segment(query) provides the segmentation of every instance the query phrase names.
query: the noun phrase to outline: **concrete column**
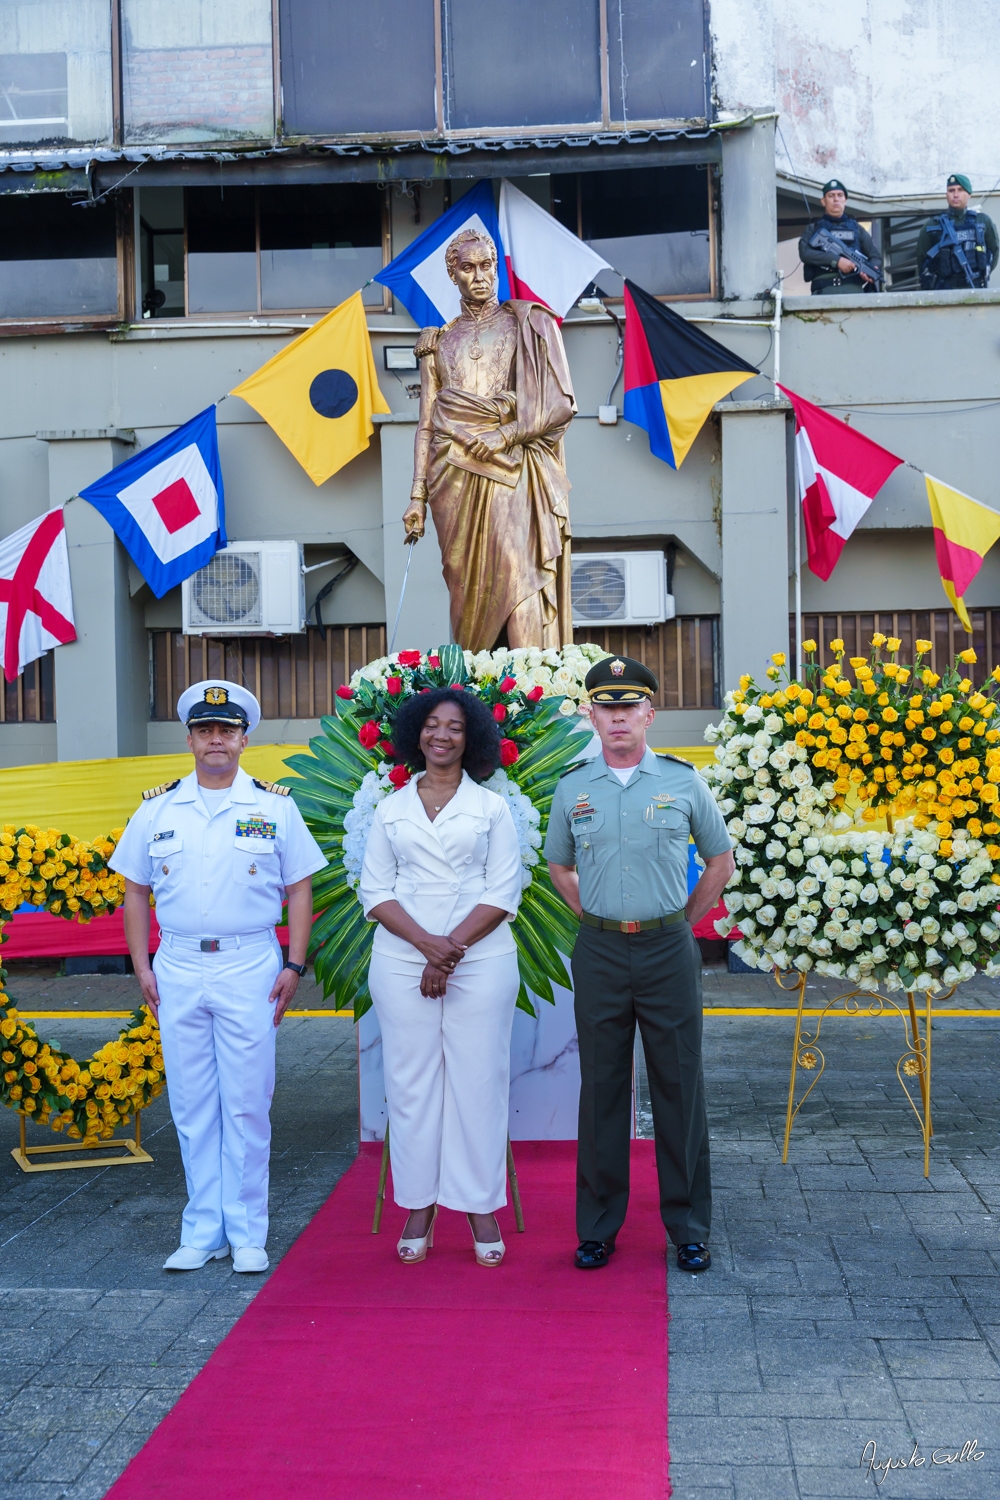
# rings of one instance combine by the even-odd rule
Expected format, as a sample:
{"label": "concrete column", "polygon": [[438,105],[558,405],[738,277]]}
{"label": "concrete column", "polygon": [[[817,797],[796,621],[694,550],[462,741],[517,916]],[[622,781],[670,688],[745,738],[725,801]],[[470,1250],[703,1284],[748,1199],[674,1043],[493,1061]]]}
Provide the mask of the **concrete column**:
{"label": "concrete column", "polygon": [[[401,517],[408,504],[413,472],[413,445],[417,422],[415,417],[383,419],[380,425],[383,507],[384,573],[387,648],[391,638],[409,550],[404,545]],[[429,509],[424,538],[414,546],[396,641],[395,649],[429,649],[451,641],[449,598],[441,570],[441,552]]]}
{"label": "concrete column", "polygon": [[54,653],[58,760],[84,760],[146,754],[149,689],[148,643],[142,605],[129,596],[128,556],[105,519],[88,502],[70,497],[130,455],[129,434],[111,430],[96,432],[39,433],[48,442],[50,507],[66,502],[65,517],[77,640]]}
{"label": "concrete column", "polygon": [[745,127],[722,132],[722,167],[721,190],[722,231],[721,241],[722,295],[725,299],[753,299],[770,290],[776,279],[777,220],[776,215],[774,120],[770,119]]}
{"label": "concrete column", "polygon": [[761,683],[773,652],[789,650],[788,603],[788,498],[785,410],[734,403],[735,410],[722,413],[722,582],[721,586],[722,682],[724,691],[737,687],[740,674],[750,673]]}

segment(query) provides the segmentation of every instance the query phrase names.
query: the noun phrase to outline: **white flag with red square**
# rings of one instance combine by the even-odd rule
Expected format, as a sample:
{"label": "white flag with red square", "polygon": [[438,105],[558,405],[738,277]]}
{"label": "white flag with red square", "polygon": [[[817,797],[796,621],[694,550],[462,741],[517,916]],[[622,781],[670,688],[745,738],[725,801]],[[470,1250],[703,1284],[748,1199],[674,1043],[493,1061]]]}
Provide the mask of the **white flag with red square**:
{"label": "white flag with red square", "polygon": [[2,633],[4,677],[13,683],[26,666],[53,647],[76,640],[63,507],[52,510],[0,541],[0,629]]}

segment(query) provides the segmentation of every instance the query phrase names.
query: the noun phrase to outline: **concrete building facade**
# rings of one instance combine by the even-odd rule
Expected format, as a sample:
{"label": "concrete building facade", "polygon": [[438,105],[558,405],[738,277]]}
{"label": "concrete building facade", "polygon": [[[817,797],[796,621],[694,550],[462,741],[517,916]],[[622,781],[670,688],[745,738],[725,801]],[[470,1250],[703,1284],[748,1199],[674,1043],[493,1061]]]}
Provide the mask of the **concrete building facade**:
{"label": "concrete building facade", "polygon": [[[801,574],[805,633],[865,643],[879,614],[907,641],[928,632],[946,655],[956,630],[937,576],[922,469],[998,507],[995,410],[1000,398],[1000,292],[776,298],[781,207],[789,202],[788,145],[810,204],[826,169],[841,171],[837,133],[828,160],[786,100],[795,73],[791,7],[678,4],[670,67],[623,69],[604,0],[570,7],[596,55],[594,78],[567,79],[560,126],[538,114],[545,78],[530,79],[503,119],[470,99],[467,44],[437,3],[423,7],[437,24],[437,93],[413,96],[410,120],[377,133],[372,101],[356,95],[356,119],[313,120],[308,66],[286,77],[288,54],[318,23],[308,0],[268,17],[267,6],[117,4],[111,13],[108,99],[100,102],[102,7],[89,0],[94,16],[52,5],[53,25],[87,31],[59,74],[16,5],[4,8],[7,53],[26,57],[21,83],[66,129],[56,144],[10,126],[0,142],[0,224],[8,225],[8,291],[0,296],[0,535],[65,502],[78,637],[4,690],[0,765],[163,752],[184,747],[171,704],[188,676],[239,671],[266,705],[259,738],[300,743],[316,730],[338,681],[384,648],[399,600],[405,556],[400,518],[408,498],[417,407],[414,374],[390,369],[385,351],[411,348],[417,331],[407,313],[376,285],[364,291],[376,367],[391,414],[380,420],[368,451],[316,488],[270,429],[229,390],[402,248],[478,179],[508,177],[620,266],[762,371],[717,407],[678,473],[652,456],[640,428],[599,423],[598,407],[622,403],[619,365],[620,277],[601,282],[562,324],[579,407],[566,440],[575,552],[642,549],[665,552],[677,618],[646,629],[578,628],[576,637],[643,654],[664,675],[655,736],[660,745],[698,743],[726,688],[788,646],[795,592],[794,483],[791,417],[773,376],[907,459],[881,491],[828,583]],[[205,641],[182,633],[180,589],[157,601],[102,518],[75,494],[89,482],[217,400],[229,539],[292,540],[304,547],[309,630],[301,637]],[[848,156],[873,223],[935,200],[937,174],[959,141],[903,173],[898,151],[881,169]],[[428,647],[448,639],[448,606],[432,525],[413,557],[396,645]],[[1000,659],[1000,562],[991,556],[968,594],[984,669]],[[871,87],[873,62],[889,43],[864,27],[859,2],[855,48],[823,114],[837,117]],[[182,57],[191,77],[188,120],[175,119],[151,82]],[[226,118],[225,52],[246,46],[249,82]],[[659,46],[668,29],[657,8],[622,0],[623,15]],[[82,146],[72,121],[75,76],[91,138]],[[273,118],[261,102],[262,55],[276,80]],[[416,13],[386,2],[386,18],[404,32]],[[698,47],[682,79],[676,54],[693,36]],[[762,23],[751,53],[742,53],[751,11]],[[377,71],[381,56],[367,32],[357,44]],[[320,629],[313,601],[351,563],[323,601]],[[428,34],[413,32],[416,59]]]}

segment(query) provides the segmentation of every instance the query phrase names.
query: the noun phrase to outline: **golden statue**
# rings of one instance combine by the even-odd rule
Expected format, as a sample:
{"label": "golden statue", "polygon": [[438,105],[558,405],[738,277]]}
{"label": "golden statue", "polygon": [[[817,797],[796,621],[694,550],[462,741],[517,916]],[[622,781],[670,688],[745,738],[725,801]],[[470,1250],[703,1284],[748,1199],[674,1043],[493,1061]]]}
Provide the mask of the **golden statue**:
{"label": "golden statue", "polygon": [[444,327],[423,329],[414,351],[421,362],[421,393],[410,504],[403,517],[408,539],[423,536],[428,501],[442,551],[443,574],[450,593],[452,636],[462,647],[477,652],[506,642],[509,647],[558,647],[571,642],[569,482],[565,470],[563,438],[576,409],[564,346],[556,317],[539,303],[519,300],[496,302],[496,246],[486,233],[464,229],[446,247],[446,266],[461,294],[462,314]]}

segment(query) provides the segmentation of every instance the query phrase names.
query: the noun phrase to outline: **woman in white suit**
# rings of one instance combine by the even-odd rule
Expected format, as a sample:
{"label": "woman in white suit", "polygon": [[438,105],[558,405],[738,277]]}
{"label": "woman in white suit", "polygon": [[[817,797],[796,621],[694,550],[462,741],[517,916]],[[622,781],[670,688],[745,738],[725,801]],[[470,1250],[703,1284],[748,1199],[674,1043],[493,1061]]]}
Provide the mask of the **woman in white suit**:
{"label": "woman in white suit", "polygon": [[367,843],[359,888],[366,915],[377,923],[368,982],[381,1029],[395,1201],[410,1210],[397,1250],[404,1263],[420,1262],[433,1244],[433,1225],[439,1206],[468,1214],[478,1263],[498,1267],[505,1249],[493,1212],[505,1203],[510,1038],[519,980],[516,950],[510,927],[520,902],[522,869],[517,835],[506,800],[478,784],[499,765],[499,730],[483,701],[458,689],[439,689],[410,698],[398,712],[392,733],[397,756],[419,774],[378,805]]}

